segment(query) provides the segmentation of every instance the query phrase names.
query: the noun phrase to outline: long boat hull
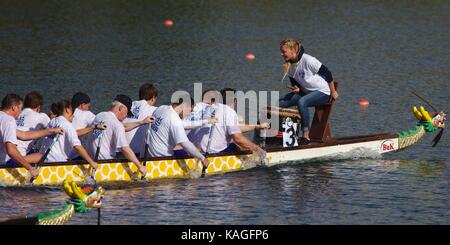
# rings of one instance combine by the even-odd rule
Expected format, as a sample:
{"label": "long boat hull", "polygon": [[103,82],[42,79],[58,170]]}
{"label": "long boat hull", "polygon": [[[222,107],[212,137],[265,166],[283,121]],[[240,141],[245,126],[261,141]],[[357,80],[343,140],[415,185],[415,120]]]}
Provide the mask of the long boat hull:
{"label": "long boat hull", "polygon": [[[289,162],[299,162],[323,159],[346,158],[351,158],[351,154],[345,154],[355,151],[382,154],[387,152],[396,151],[405,147],[396,134],[380,134],[376,135],[342,138],[334,139],[324,143],[313,143],[309,145],[288,148],[276,147],[266,148],[267,156],[264,166],[273,166]],[[150,180],[166,178],[189,178],[193,173],[200,173],[202,166],[198,160],[187,157],[161,157],[149,159],[146,163],[148,172],[145,179]],[[43,163],[40,167],[40,175],[33,181],[32,185],[60,185],[64,180],[82,182],[87,177],[88,163],[79,161],[56,163]],[[211,164],[206,171],[206,175],[212,175],[248,169],[259,165],[254,162],[252,153],[247,150],[232,154],[212,154],[209,158]],[[108,182],[133,181],[136,177],[137,167],[128,161],[119,159],[104,161],[100,161],[94,177],[97,182]],[[16,186],[31,185],[28,171],[22,167],[16,166],[10,167],[0,166],[0,185],[7,186]],[[416,143],[418,139],[409,144]]]}

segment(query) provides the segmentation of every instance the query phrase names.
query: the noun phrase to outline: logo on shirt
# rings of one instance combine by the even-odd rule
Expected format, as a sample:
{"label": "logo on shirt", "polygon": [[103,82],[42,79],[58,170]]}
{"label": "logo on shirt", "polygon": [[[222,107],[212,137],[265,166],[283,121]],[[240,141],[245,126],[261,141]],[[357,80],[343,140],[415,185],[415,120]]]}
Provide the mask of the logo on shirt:
{"label": "logo on shirt", "polygon": [[160,125],[161,125],[162,119],[161,117],[157,117],[153,123],[152,123],[150,127],[151,127],[152,131],[156,132],[155,133],[157,132]]}
{"label": "logo on shirt", "polygon": [[201,109],[194,108],[194,111],[188,116],[187,120],[192,121],[197,121],[207,119],[215,115],[216,110],[217,109],[209,105],[205,105],[200,108]]}
{"label": "logo on shirt", "polygon": [[138,119],[140,111],[140,106],[136,106],[132,111],[133,115],[132,116],[128,116],[129,119]]}
{"label": "logo on shirt", "polygon": [[298,74],[301,79],[304,79],[305,75],[305,72],[303,71],[299,71],[299,73]]}
{"label": "logo on shirt", "polygon": [[18,126],[24,126],[24,124],[25,116],[21,116],[17,119],[16,124]]}
{"label": "logo on shirt", "polygon": [[[93,131],[93,135],[97,138],[101,135],[103,130],[97,129],[96,129]],[[94,120],[94,125],[104,124],[103,123],[105,122],[101,120]]]}

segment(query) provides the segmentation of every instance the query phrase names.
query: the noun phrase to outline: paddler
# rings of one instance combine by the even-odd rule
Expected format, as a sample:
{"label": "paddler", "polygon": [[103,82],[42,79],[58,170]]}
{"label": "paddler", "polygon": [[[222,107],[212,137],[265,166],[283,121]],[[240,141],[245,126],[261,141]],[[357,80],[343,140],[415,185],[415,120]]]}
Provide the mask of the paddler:
{"label": "paddler", "polygon": [[17,149],[18,139],[23,140],[31,140],[36,139],[53,134],[63,133],[63,128],[50,128],[32,131],[22,131],[17,129],[16,120],[22,112],[23,104],[23,100],[18,94],[7,94],[2,101],[0,111],[0,164],[11,163],[18,163],[28,170],[33,178],[37,178],[39,174],[39,170],[31,166],[31,159],[38,153],[31,154],[27,156],[23,156]]}
{"label": "paddler", "polygon": [[90,111],[90,97],[86,94],[82,92],[78,92],[73,95],[71,102],[71,106],[73,109],[73,119],[72,123],[75,129],[77,130],[78,136],[82,136],[92,131],[93,130],[83,130],[88,128],[92,125],[95,118],[95,114]]}
{"label": "paddler", "polygon": [[[19,117],[16,121],[17,129],[24,131],[29,131],[45,129],[50,121],[49,115],[41,112],[41,107],[43,103],[43,96],[39,92],[33,91],[28,93],[25,97],[24,104],[24,108],[21,113]],[[39,148],[36,149],[37,140],[28,140],[26,141],[18,140],[18,149],[22,155],[28,155],[26,154],[37,152]]]}
{"label": "paddler", "polygon": [[305,53],[303,46],[297,39],[285,39],[280,44],[280,51],[284,61],[285,74],[283,80],[287,75],[291,83],[290,89],[292,91],[279,100],[279,106],[286,108],[296,105],[301,115],[301,128],[303,132],[303,136],[299,141],[299,145],[306,145],[310,143],[309,131],[310,127],[310,117],[308,107],[319,106],[339,97],[335,88],[332,75],[326,66],[314,57]]}
{"label": "paddler", "polygon": [[[147,83],[141,86],[139,90],[139,100],[132,102],[131,110],[133,114],[132,116],[128,116],[124,121],[124,123],[135,122],[144,120],[147,117],[151,116],[157,107],[155,107],[157,100],[158,96],[158,92],[156,88],[153,84]],[[142,145],[146,145],[144,141],[149,126],[143,125],[130,131],[126,132],[126,136],[131,148],[136,155],[139,156]]]}
{"label": "paddler", "polygon": [[[154,111],[153,116],[155,121],[151,124],[151,129],[148,134],[147,141],[149,145],[148,149],[146,149],[151,157],[174,156],[174,149],[177,144],[180,144],[185,151],[192,156],[199,159],[206,168],[209,164],[209,162],[189,140],[185,131],[182,119],[191,113],[193,101],[191,97],[190,101],[181,99],[177,102],[170,105],[164,105],[159,107]],[[141,152],[141,157],[144,157],[144,148]]]}
{"label": "paddler", "polygon": [[76,131],[72,123],[74,116],[71,103],[67,100],[61,100],[55,105],[56,118],[52,119],[48,125],[49,128],[55,128],[59,127],[64,129],[64,133],[58,137],[54,145],[52,147],[52,142],[56,136],[50,137],[46,137],[43,142],[40,152],[42,155],[46,152],[49,147],[51,147],[50,151],[46,158],[45,162],[61,162],[69,160],[71,152],[75,151],[95,169],[97,168],[97,163],[90,157],[85,149],[81,144]]}
{"label": "paddler", "polygon": [[[242,132],[240,128],[242,126],[248,128],[253,126],[245,126],[239,124],[236,111],[237,100],[235,96],[236,90],[228,88],[224,88],[221,92],[211,90],[207,91],[203,94],[202,103],[198,104],[200,113],[207,118],[213,115],[217,118],[218,122],[214,128],[210,125],[206,125],[190,132],[188,136],[191,141],[204,152],[213,153],[222,153],[235,152],[239,150],[239,146],[264,155],[266,154],[264,150],[249,140]],[[219,103],[218,97],[221,96],[223,103]],[[208,150],[208,141],[210,141],[210,145]],[[266,123],[264,126],[258,126],[261,127],[267,127]]]}
{"label": "paddler", "polygon": [[[145,176],[147,172],[146,168],[140,163],[133,151],[129,146],[125,133],[126,129],[131,130],[136,127],[145,124],[151,123],[151,118],[147,117],[142,121],[130,123],[127,125],[122,124],[122,121],[128,116],[132,116],[133,114],[131,110],[132,105],[132,101],[127,95],[117,95],[113,101],[110,110],[108,111],[97,114],[94,120],[94,125],[103,124],[107,126],[105,130],[95,130],[89,134],[87,142],[87,149],[91,157],[100,160],[116,158],[117,152],[121,152],[127,159],[135,164],[143,176]],[[96,156],[97,148],[98,150],[98,156]]]}

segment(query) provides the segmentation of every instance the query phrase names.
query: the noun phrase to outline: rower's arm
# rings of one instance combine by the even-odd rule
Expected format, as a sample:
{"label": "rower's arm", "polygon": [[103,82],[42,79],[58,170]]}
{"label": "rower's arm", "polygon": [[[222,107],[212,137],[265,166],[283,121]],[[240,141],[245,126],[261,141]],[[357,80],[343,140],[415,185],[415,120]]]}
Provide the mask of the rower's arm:
{"label": "rower's arm", "polygon": [[256,130],[258,126],[258,125],[241,124],[240,124],[239,127],[242,133],[244,133]]}
{"label": "rower's arm", "polygon": [[206,118],[205,120],[189,121],[185,120],[181,121],[183,122],[183,126],[185,130],[189,130],[194,129],[201,127],[209,122],[208,121]]}
{"label": "rower's arm", "polygon": [[138,168],[142,167],[142,166],[135,154],[130,147],[126,146],[121,148],[121,151],[126,158],[138,166]]}
{"label": "rower's arm", "polygon": [[89,163],[92,167],[96,169],[97,167],[97,163],[92,159],[84,148],[84,147],[80,145],[77,145],[73,147],[79,155]]}
{"label": "rower's arm", "polygon": [[16,132],[17,138],[24,141],[36,139],[44,137],[52,134],[63,133],[63,129],[61,128],[49,128],[45,129],[32,131],[22,131],[17,129]]}
{"label": "rower's arm", "polygon": [[28,170],[31,170],[32,168],[31,164],[28,162],[26,160],[20,153],[18,150],[16,145],[10,142],[6,142],[5,146],[7,154],[8,154],[10,158],[17,162],[21,165]]}
{"label": "rower's arm", "polygon": [[252,125],[246,124],[240,124],[239,127],[242,133],[244,133],[252,131],[259,129],[264,129],[269,128],[269,124],[267,123],[263,123],[261,124]]}
{"label": "rower's arm", "polygon": [[95,129],[92,127],[87,127],[85,128],[84,128],[76,130],[77,136],[80,137],[85,135],[93,131]]}
{"label": "rower's arm", "polygon": [[248,149],[252,151],[257,151],[261,148],[252,142],[246,137],[241,133],[235,133],[237,134],[233,134],[232,137],[233,141],[240,146]]}
{"label": "rower's arm", "polygon": [[91,126],[93,127],[88,127],[76,130],[77,136],[80,137],[85,135],[97,129],[104,130],[106,129],[106,125],[104,124],[99,124],[97,125],[98,124]]}
{"label": "rower's arm", "polygon": [[123,123],[124,127],[126,132],[128,132],[142,125],[152,123],[154,119],[150,116],[147,117],[141,121],[133,122]]}
{"label": "rower's arm", "polygon": [[192,143],[193,142],[187,141],[180,143],[184,150],[190,155],[203,161],[205,158]]}

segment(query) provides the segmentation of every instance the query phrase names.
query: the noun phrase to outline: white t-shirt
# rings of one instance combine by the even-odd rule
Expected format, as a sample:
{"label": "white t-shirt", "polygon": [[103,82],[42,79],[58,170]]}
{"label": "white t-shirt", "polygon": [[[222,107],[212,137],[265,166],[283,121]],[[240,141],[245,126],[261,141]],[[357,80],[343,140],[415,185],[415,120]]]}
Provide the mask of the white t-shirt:
{"label": "white t-shirt", "polygon": [[208,104],[201,102],[197,103],[196,103],[191,113],[186,117],[183,120],[184,127],[187,134],[188,134],[193,130],[202,126],[207,126],[203,124],[207,124],[207,119],[211,117],[214,112],[215,114],[215,109]]}
{"label": "white t-shirt", "polygon": [[90,111],[86,111],[76,108],[73,115],[74,115],[74,117],[72,121],[72,123],[75,129],[77,130],[85,128],[91,126],[95,118],[95,115]]}
{"label": "white t-shirt", "polygon": [[[157,107],[151,106],[148,104],[146,100],[142,100],[138,101],[133,101],[131,110],[133,113],[133,117],[128,117],[123,121],[124,123],[141,121],[148,116],[151,116]],[[128,132],[126,132],[126,136],[131,148],[135,153],[139,153],[143,145],[145,145],[145,138],[146,132],[148,128],[148,125],[143,125]]]}
{"label": "white t-shirt", "polygon": [[[198,114],[203,115],[203,119],[207,119],[213,115],[218,119],[211,136],[211,143],[210,148],[208,153],[215,153],[220,152],[226,149],[232,140],[231,136],[234,134],[241,133],[239,126],[237,113],[230,107],[226,105],[217,103],[209,105],[203,103],[195,105],[198,106],[204,111]],[[195,146],[200,148],[202,152],[206,152],[211,128],[213,128],[211,124],[189,131],[188,137]]]}
{"label": "white t-shirt", "polygon": [[110,111],[105,112],[101,112],[95,117],[94,124],[104,124],[107,126],[105,130],[95,130],[89,134],[88,139],[86,145],[87,151],[94,160],[96,150],[99,143],[99,136],[101,135],[100,151],[99,155],[98,160],[111,159],[115,158],[117,152],[123,147],[128,147],[129,145],[127,141],[125,133],[125,129],[123,125],[117,118],[115,114]]}
{"label": "white t-shirt", "polygon": [[[40,113],[33,110],[29,108],[25,108],[21,113],[19,117],[16,121],[17,129],[24,131],[30,131],[45,129],[50,121],[50,118],[44,113]],[[36,144],[36,140],[28,140],[26,141],[18,140],[18,148],[19,152],[23,155],[27,155],[27,152],[31,151],[35,144]]]}
{"label": "white t-shirt", "polygon": [[63,134],[58,136],[56,135],[47,136],[44,140],[40,151],[43,155],[47,149],[51,146],[54,137],[58,137],[58,139],[52,147],[44,162],[60,162],[69,160],[69,157],[75,146],[80,146],[81,143],[78,137],[75,129],[72,123],[68,121],[65,117],[59,115],[59,117],[52,119],[48,125],[49,128],[63,128],[64,132]]}
{"label": "white t-shirt", "polygon": [[300,84],[301,88],[305,90],[306,93],[315,91],[319,91],[325,94],[330,95],[330,89],[328,84],[324,78],[317,73],[322,65],[322,63],[316,59],[316,58],[305,53],[300,60],[296,63],[291,65],[288,72],[288,76],[293,78]]}
{"label": "white t-shirt", "polygon": [[8,142],[18,145],[18,141],[16,133],[16,120],[11,116],[7,114],[2,111],[0,111],[0,164],[6,163],[10,158],[7,153],[6,150],[5,144]]}
{"label": "white t-shirt", "polygon": [[[183,123],[179,116],[171,106],[165,105],[159,107],[154,111],[153,116],[155,120],[151,125],[151,130],[149,131],[148,138],[149,145],[148,149],[150,154],[148,155],[153,157],[162,156],[172,156],[174,153],[173,148],[178,144],[188,141],[188,139],[184,130]],[[143,156],[144,148],[141,151],[141,157]]]}

